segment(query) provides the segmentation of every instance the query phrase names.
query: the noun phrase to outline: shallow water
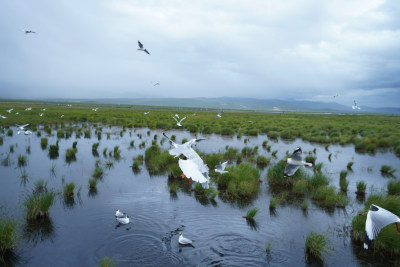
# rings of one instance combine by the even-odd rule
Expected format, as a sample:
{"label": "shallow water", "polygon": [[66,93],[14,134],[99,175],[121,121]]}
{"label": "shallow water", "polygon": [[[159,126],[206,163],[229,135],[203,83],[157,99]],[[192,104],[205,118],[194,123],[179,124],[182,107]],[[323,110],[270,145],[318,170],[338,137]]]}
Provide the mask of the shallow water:
{"label": "shallow water", "polygon": [[[0,148],[0,159],[5,158],[9,151],[9,145],[14,144],[14,153],[10,154],[11,166],[0,166],[0,203],[2,210],[19,218],[24,235],[15,254],[19,257],[12,263],[17,266],[95,266],[103,256],[113,257],[117,266],[288,266],[305,265],[304,250],[305,238],[311,231],[325,233],[329,240],[331,253],[325,255],[327,266],[337,266],[378,265],[382,262],[394,264],[394,262],[377,260],[357,246],[351,244],[349,232],[352,218],[363,207],[363,203],[355,199],[356,182],[363,179],[368,185],[367,198],[370,193],[385,190],[388,181],[393,178],[383,177],[380,172],[381,165],[400,166],[400,159],[390,152],[384,151],[372,155],[355,153],[353,145],[344,146],[331,145],[328,152],[322,145],[312,144],[298,140],[291,142],[269,140],[271,151],[278,150],[277,157],[272,159],[270,166],[282,158],[287,150],[291,152],[299,144],[306,153],[316,148],[317,162],[323,162],[323,172],[330,176],[332,185],[339,187],[339,172],[346,169],[348,161],[354,161],[353,170],[348,176],[349,183],[348,192],[350,203],[345,209],[324,210],[311,203],[307,212],[294,205],[278,206],[275,213],[269,211],[270,192],[266,180],[266,167],[261,173],[260,193],[251,203],[242,204],[225,202],[217,196],[215,203],[196,198],[195,193],[179,191],[176,196],[169,193],[167,175],[150,176],[143,164],[139,174],[132,173],[131,165],[133,157],[144,153],[145,148],[139,150],[138,145],[144,140],[149,147],[155,133],[161,140],[162,132],[155,130],[147,135],[148,129],[135,129],[129,136],[129,128],[121,138],[119,127],[104,127],[99,149],[99,157],[93,157],[91,147],[97,141],[92,127],[92,139],[78,138],[60,139],[60,156],[53,160],[49,159],[48,151],[41,149],[39,136],[15,135],[11,137],[4,136],[4,143]],[[62,190],[63,183],[75,182],[77,187],[82,186],[79,197],[75,194],[74,201],[65,201],[63,197],[58,197],[50,211],[50,218],[40,226],[27,226],[21,202],[24,196],[32,191],[35,181],[40,179],[48,180],[48,189]],[[259,146],[259,154],[270,157],[271,153],[262,148],[262,143],[268,136],[249,137],[249,142],[244,144],[244,136],[240,139],[215,135],[197,136],[208,138],[196,145],[200,151],[208,153],[223,152],[226,145],[236,148]],[[115,145],[119,145],[122,157],[111,169],[104,168],[107,175],[98,183],[97,194],[89,194],[88,181],[98,158],[104,163],[103,148],[112,149]],[[117,227],[114,215],[116,207],[132,216],[132,223],[126,226]],[[20,177],[21,170],[17,163],[17,155],[28,155],[27,171],[29,179],[24,183]],[[77,160],[68,164],[65,160],[65,152],[76,139],[78,143]],[[251,206],[261,209],[255,217],[256,225],[250,225],[242,217]],[[184,236],[194,240],[194,247],[183,247],[178,244],[178,231],[183,231]],[[168,131],[169,135],[176,134],[178,143],[184,138],[190,139],[195,136],[185,131]],[[48,145],[56,143],[56,136],[50,136]],[[129,148],[130,140],[135,140],[135,148]],[[32,153],[26,154],[26,147],[30,145]],[[162,147],[167,150],[170,145],[166,141]],[[271,251],[267,253],[266,246],[271,243]],[[107,141],[106,132],[111,132],[111,138]],[[50,170],[54,163],[56,167],[53,175]],[[136,133],[141,133],[144,137],[140,140]],[[328,153],[332,154],[332,160],[328,160]]]}

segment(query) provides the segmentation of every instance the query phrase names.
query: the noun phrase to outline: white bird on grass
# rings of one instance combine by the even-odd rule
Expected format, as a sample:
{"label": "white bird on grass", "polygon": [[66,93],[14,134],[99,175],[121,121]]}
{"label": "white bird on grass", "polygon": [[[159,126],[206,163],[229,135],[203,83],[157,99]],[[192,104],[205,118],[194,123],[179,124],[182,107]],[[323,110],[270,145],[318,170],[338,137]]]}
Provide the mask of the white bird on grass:
{"label": "white bird on grass", "polygon": [[39,115],[41,118],[44,114],[45,113],[40,113]]}
{"label": "white bird on grass", "polygon": [[117,217],[116,220],[121,224],[128,224],[130,222],[129,215],[125,214],[124,213],[123,217]]}
{"label": "white bird on grass", "polygon": [[300,166],[312,166],[312,163],[309,163],[302,160],[302,152],[301,147],[297,147],[294,151],[291,156],[291,158],[287,158],[286,160],[282,160],[284,161],[288,164],[287,165],[284,172],[284,176],[287,177],[294,175],[297,170]]}
{"label": "white bird on grass", "polygon": [[33,108],[29,107],[24,110],[28,111],[33,110],[31,109]]}
{"label": "white bird on grass", "polygon": [[190,245],[194,242],[193,241],[187,238],[183,237],[183,236],[182,232],[179,232],[179,236],[178,240],[179,244],[184,245]]}
{"label": "white bird on grass", "polygon": [[141,51],[143,51],[148,54],[150,55],[150,54],[147,50],[143,48],[143,44],[139,41],[138,42],[139,48],[136,50]]}
{"label": "white bird on grass", "polygon": [[47,108],[44,108],[40,110],[44,111],[47,110],[45,109]]}
{"label": "white bird on grass", "polygon": [[11,113],[13,109],[13,108],[9,109],[5,111],[9,113],[11,114]]}
{"label": "white bird on grass", "polygon": [[367,216],[365,227],[364,242],[364,249],[368,249],[372,243],[377,237],[382,228],[383,228],[390,224],[396,224],[397,231],[400,233],[399,225],[400,221],[400,217],[387,210],[380,207],[376,205],[372,204],[368,212],[359,215],[363,216]]}
{"label": "white bird on grass", "polygon": [[65,115],[61,115],[60,118],[63,118],[64,116]]}
{"label": "white bird on grass", "polygon": [[359,109],[361,109],[357,104],[356,100],[354,100],[354,106],[353,104],[352,109],[356,110],[355,109],[361,110]]}
{"label": "white bird on grass", "polygon": [[144,112],[144,115],[146,115],[150,113],[151,112]]}
{"label": "white bird on grass", "polygon": [[1,118],[3,119],[8,118],[2,115],[0,115],[0,119]]}
{"label": "white bird on grass", "polygon": [[98,109],[99,108],[95,108],[91,110],[94,111],[96,112]]}
{"label": "white bird on grass", "polygon": [[215,172],[217,172],[221,174],[227,173],[229,172],[224,170],[226,167],[228,163],[228,161],[227,161],[225,162],[224,162],[220,164],[216,165],[216,166]]}
{"label": "white bird on grass", "polygon": [[222,111],[218,113],[213,119],[214,120],[217,118],[221,118],[221,115],[225,112]]}
{"label": "white bird on grass", "polygon": [[179,122],[175,117],[171,117],[177,122],[177,126],[181,126],[179,127],[183,126],[181,124],[182,121],[186,119],[186,117],[182,118]]}

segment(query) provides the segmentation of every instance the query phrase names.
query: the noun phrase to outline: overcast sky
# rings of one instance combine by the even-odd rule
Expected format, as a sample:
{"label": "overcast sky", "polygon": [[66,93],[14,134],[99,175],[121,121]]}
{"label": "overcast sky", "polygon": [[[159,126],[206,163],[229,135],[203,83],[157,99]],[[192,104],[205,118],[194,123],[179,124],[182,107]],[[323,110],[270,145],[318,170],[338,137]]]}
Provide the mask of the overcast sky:
{"label": "overcast sky", "polygon": [[[307,0],[257,0],[252,1],[218,0],[179,1],[75,0],[2,0],[0,6],[0,98],[89,98],[110,97],[114,98],[163,97],[217,97],[221,96],[329,101],[351,106],[354,99],[358,100],[359,105],[400,107],[400,0],[366,0],[343,0],[339,1]],[[152,55],[137,51],[139,39]],[[33,30],[38,34],[25,34],[22,30]],[[153,86],[158,81],[161,86]]]}

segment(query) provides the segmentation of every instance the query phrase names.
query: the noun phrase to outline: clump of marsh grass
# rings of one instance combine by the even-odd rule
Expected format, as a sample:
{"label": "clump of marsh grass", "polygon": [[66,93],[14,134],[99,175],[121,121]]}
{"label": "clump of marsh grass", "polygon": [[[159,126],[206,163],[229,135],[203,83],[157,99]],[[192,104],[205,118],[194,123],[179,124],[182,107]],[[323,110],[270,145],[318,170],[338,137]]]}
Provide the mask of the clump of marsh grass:
{"label": "clump of marsh grass", "polygon": [[94,178],[90,179],[89,180],[89,187],[92,191],[93,190],[97,189],[97,184],[98,180]]}
{"label": "clump of marsh grass", "polygon": [[30,145],[26,147],[26,151],[29,155],[31,152],[31,146]]}
{"label": "clump of marsh grass", "polygon": [[112,160],[108,160],[105,162],[105,166],[109,168],[113,167],[114,163]]}
{"label": "clump of marsh grass", "polygon": [[325,174],[317,172],[316,174],[315,172],[309,181],[309,184],[311,188],[316,188],[322,186],[327,186],[329,183],[329,179]]}
{"label": "clump of marsh grass", "polygon": [[52,192],[51,192],[46,191],[38,193],[34,192],[32,194],[27,196],[24,200],[23,205],[25,206],[26,218],[29,220],[33,220],[37,219],[41,217],[48,216],[50,207],[52,206],[55,196],[56,195]]}
{"label": "clump of marsh grass", "polygon": [[347,192],[348,185],[349,183],[346,178],[348,173],[348,171],[342,170],[340,173],[340,185],[341,191],[346,192]]}
{"label": "clump of marsh grass", "polygon": [[319,163],[313,166],[315,167],[313,168],[314,172],[321,172],[321,168],[322,170],[323,163]]}
{"label": "clump of marsh grass", "polygon": [[75,141],[74,140],[72,147],[73,149],[77,149],[77,143],[79,142]]}
{"label": "clump of marsh grass", "polygon": [[134,161],[131,167],[134,173],[138,173],[140,170],[140,163],[138,161]]}
{"label": "clump of marsh grass", "polygon": [[272,197],[270,198],[269,209],[271,210],[275,210],[276,207],[279,203],[277,199],[278,198]]}
{"label": "clump of marsh grass", "polygon": [[269,241],[266,246],[266,252],[270,252],[272,247],[272,243],[273,242]]}
{"label": "clump of marsh grass", "polygon": [[114,259],[107,256],[106,256],[102,258],[99,263],[100,265],[100,267],[113,267],[115,266]]}
{"label": "clump of marsh grass", "polygon": [[8,136],[12,136],[13,134],[13,130],[12,129],[8,129],[7,134]]}
{"label": "clump of marsh grass", "polygon": [[256,207],[249,209],[246,214],[247,215],[242,217],[245,218],[248,220],[254,220],[255,215],[258,213],[259,209]]}
{"label": "clump of marsh grass", "polygon": [[25,166],[27,161],[27,159],[25,155],[19,155],[18,158],[18,166]]}
{"label": "clump of marsh grass", "polygon": [[14,145],[10,145],[9,147],[9,151],[10,153],[14,153]]}
{"label": "clump of marsh grass", "polygon": [[4,137],[0,136],[0,145],[3,145],[3,138]]}
{"label": "clump of marsh grass", "polygon": [[336,196],[336,203],[337,207],[343,208],[347,205],[349,201],[346,195],[340,192]]}
{"label": "clump of marsh grass", "polygon": [[274,150],[272,153],[272,157],[276,157],[276,155],[278,151],[279,150]]}
{"label": "clump of marsh grass", "polygon": [[65,160],[69,163],[76,160],[76,156],[77,150],[73,148],[68,148],[66,151],[66,153]]}
{"label": "clump of marsh grass", "polygon": [[59,151],[58,140],[56,144],[57,145],[50,145],[49,150],[49,155],[51,159],[57,158],[59,155]]}
{"label": "clump of marsh grass", "polygon": [[35,182],[35,187],[34,192],[37,193],[47,192],[47,186],[48,182],[43,180],[44,179],[40,179]]}
{"label": "clump of marsh grass", "polygon": [[268,165],[270,161],[270,158],[264,157],[266,156],[259,155],[256,160],[257,166],[262,167],[264,167]]}
{"label": "clump of marsh grass", "polygon": [[0,217],[0,261],[3,260],[4,255],[8,252],[12,251],[17,248],[17,242],[19,239],[19,235],[17,230],[18,226],[18,222],[14,219],[12,218]]}
{"label": "clump of marsh grass", "polygon": [[173,182],[169,184],[169,189],[170,193],[176,193],[179,188],[179,184],[177,182]]}
{"label": "clump of marsh grass", "polygon": [[332,153],[329,153],[328,158],[329,161],[331,161],[331,159]]}
{"label": "clump of marsh grass", "polygon": [[308,155],[305,157],[305,161],[309,163],[313,163],[311,164],[315,165],[316,157],[312,155]]}
{"label": "clump of marsh grass", "polygon": [[365,195],[366,191],[366,187],[367,187],[366,183],[362,181],[358,181],[360,182],[357,182],[357,189],[356,194],[359,195],[363,195],[361,196]]}
{"label": "clump of marsh grass", "polygon": [[63,190],[64,196],[67,197],[72,197],[74,194],[75,184],[74,182],[70,182],[70,183],[65,184]]}
{"label": "clump of marsh grass", "polygon": [[307,175],[302,168],[300,168],[296,171],[294,175],[289,177],[284,177],[284,171],[286,166],[285,162],[280,161],[268,169],[267,176],[269,185],[272,187],[292,187],[293,184],[298,180],[303,179],[307,179],[308,177]]}
{"label": "clump of marsh grass", "polygon": [[41,138],[41,147],[43,150],[46,149],[46,148],[48,144],[48,139],[46,138]]}
{"label": "clump of marsh grass", "polygon": [[382,165],[380,170],[382,174],[393,175],[394,172],[396,172],[396,169],[393,169],[391,166],[387,165]]}
{"label": "clump of marsh grass", "polygon": [[300,179],[295,182],[292,188],[293,193],[300,195],[304,195],[307,191],[308,184],[306,179]]}
{"label": "clump of marsh grass", "polygon": [[104,171],[102,167],[98,164],[96,164],[95,168],[92,174],[92,177],[98,179],[102,177],[104,173]]}
{"label": "clump of marsh grass", "polygon": [[134,140],[131,140],[130,143],[130,147],[133,148],[134,146]]}
{"label": "clump of marsh grass", "polygon": [[390,180],[387,186],[388,192],[389,195],[400,195],[400,181],[395,181],[391,180],[391,182]]}
{"label": "clump of marsh grass", "polygon": [[121,154],[121,150],[120,152],[119,147],[117,144],[113,149],[113,154],[114,158],[118,160],[119,158],[120,160]]}
{"label": "clump of marsh grass", "polygon": [[259,170],[249,163],[241,163],[236,166],[229,166],[225,169],[229,172],[223,175],[217,182],[219,189],[226,189],[226,193],[233,198],[249,198],[254,196],[258,193],[259,187],[259,179],[260,175]]}
{"label": "clump of marsh grass", "polygon": [[301,205],[301,209],[304,211],[308,209],[309,204],[308,200],[304,199]]}
{"label": "clump of marsh grass", "polygon": [[350,161],[347,165],[347,169],[349,170],[352,170],[352,167],[354,163],[352,160],[351,163]]}
{"label": "clump of marsh grass", "polygon": [[97,148],[98,150],[99,143],[98,142],[93,144],[92,145],[92,152],[97,153]]}
{"label": "clump of marsh grass", "polygon": [[329,252],[329,250],[327,247],[327,239],[325,235],[313,232],[312,232],[307,236],[305,244],[305,256],[307,261],[310,257],[312,257],[320,261],[324,261],[323,253]]}

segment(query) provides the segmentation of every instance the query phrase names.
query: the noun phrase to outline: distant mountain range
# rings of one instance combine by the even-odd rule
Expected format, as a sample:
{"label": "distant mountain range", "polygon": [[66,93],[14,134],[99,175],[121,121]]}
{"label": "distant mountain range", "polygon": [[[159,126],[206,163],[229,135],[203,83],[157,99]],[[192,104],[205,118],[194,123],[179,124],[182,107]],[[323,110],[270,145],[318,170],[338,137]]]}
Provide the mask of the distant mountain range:
{"label": "distant mountain range", "polygon": [[217,98],[135,98],[137,99],[128,98],[94,99],[53,99],[53,101],[68,102],[90,103],[97,104],[124,105],[153,106],[163,107],[188,108],[200,108],[230,110],[256,111],[273,112],[311,112],[346,113],[375,113],[396,114],[400,114],[400,108],[375,108],[362,105],[361,110],[354,111],[351,107],[332,102],[299,101],[293,100],[261,99],[245,98],[223,97]]}

